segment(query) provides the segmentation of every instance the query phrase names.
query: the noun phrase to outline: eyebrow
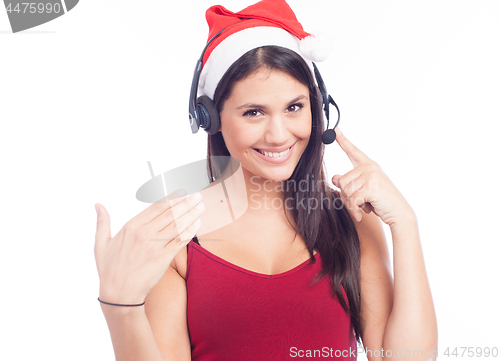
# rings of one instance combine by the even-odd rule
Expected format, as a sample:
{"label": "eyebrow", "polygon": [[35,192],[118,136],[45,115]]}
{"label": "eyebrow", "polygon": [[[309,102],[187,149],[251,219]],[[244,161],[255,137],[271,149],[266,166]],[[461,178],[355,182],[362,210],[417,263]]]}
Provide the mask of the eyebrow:
{"label": "eyebrow", "polygon": [[[266,106],[261,104],[250,103],[246,103],[236,108],[236,109],[253,108],[257,108],[262,109],[266,108]],[[296,98],[292,100],[287,104],[290,105],[291,105],[299,101],[300,100],[307,99],[307,96],[303,95],[301,95]]]}

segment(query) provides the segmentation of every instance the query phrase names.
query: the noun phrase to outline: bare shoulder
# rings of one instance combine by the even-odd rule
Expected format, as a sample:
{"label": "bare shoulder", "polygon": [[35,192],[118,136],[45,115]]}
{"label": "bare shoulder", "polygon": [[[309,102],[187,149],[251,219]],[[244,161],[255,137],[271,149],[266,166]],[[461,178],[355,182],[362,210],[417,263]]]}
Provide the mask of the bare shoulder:
{"label": "bare shoulder", "polygon": [[184,259],[188,260],[185,246],[175,258],[177,262],[172,261],[159,283],[148,293],[145,302],[145,311],[156,341],[165,360],[182,360],[186,361],[191,359],[191,353],[190,342],[187,324],[187,293],[185,280],[176,269],[182,269],[181,260],[184,252]]}
{"label": "bare shoulder", "polygon": [[171,266],[176,271],[185,281],[187,269],[187,247],[183,247],[180,252],[176,255],[172,261]]}

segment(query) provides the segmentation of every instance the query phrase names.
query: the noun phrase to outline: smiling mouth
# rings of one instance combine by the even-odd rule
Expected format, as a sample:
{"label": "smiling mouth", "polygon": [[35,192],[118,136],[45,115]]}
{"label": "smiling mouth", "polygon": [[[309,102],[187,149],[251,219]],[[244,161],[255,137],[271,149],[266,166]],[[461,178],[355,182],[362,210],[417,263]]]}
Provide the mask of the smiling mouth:
{"label": "smiling mouth", "polygon": [[254,148],[254,150],[268,157],[273,158],[278,158],[286,156],[290,150],[290,149],[295,143],[294,144],[284,151],[280,152],[269,152]]}

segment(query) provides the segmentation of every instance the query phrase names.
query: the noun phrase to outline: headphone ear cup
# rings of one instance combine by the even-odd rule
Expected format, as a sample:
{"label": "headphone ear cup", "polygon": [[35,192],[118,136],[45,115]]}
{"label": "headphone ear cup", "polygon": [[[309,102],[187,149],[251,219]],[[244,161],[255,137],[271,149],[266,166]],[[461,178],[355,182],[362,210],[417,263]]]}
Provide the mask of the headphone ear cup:
{"label": "headphone ear cup", "polygon": [[208,134],[213,135],[220,130],[220,119],[218,110],[213,101],[207,96],[202,96],[197,98],[197,107],[198,113],[200,117],[200,125]]}

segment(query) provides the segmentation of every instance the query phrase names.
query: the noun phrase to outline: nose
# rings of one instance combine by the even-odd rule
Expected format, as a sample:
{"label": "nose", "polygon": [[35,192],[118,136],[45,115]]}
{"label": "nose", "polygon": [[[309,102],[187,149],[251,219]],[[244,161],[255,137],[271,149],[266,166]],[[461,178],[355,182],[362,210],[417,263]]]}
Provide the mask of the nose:
{"label": "nose", "polygon": [[270,118],[266,127],[265,138],[266,143],[270,144],[274,144],[278,146],[281,145],[286,144],[289,138],[290,134],[286,118],[283,115],[279,114],[273,116]]}

